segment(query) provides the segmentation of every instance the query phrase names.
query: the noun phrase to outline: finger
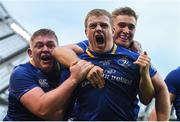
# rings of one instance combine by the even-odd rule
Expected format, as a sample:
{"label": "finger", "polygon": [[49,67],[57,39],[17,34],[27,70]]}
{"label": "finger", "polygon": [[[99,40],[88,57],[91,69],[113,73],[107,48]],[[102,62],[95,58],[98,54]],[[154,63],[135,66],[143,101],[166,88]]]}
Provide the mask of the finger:
{"label": "finger", "polygon": [[145,67],[150,64],[149,63],[149,62],[145,60],[139,59],[133,63],[136,64],[140,66]]}
{"label": "finger", "polygon": [[147,55],[147,53],[148,52],[144,51],[144,55]]}
{"label": "finger", "polygon": [[96,81],[96,79],[95,79],[93,73],[93,69],[91,69],[88,73],[86,77],[91,83],[91,85],[95,88],[97,88],[95,80]]}
{"label": "finger", "polygon": [[142,56],[138,58],[137,61],[139,60],[143,61],[150,62],[150,58],[148,57],[144,57]]}
{"label": "finger", "polygon": [[100,73],[104,71],[100,68],[96,66],[88,73],[87,78],[88,79],[92,81],[92,84],[94,84],[100,88],[104,87],[103,83],[104,81],[102,79],[102,75],[101,74],[103,73]]}
{"label": "finger", "polygon": [[99,71],[97,70],[93,70],[91,77],[91,78],[97,87],[98,85],[99,88],[103,87],[101,86],[101,82],[100,79],[101,81],[100,77],[99,77],[97,72]]}
{"label": "finger", "polygon": [[79,61],[74,61],[69,65],[72,66],[73,66],[77,64],[78,62]]}
{"label": "finger", "polygon": [[91,84],[94,88],[97,88],[94,78],[89,78],[89,80]]}
{"label": "finger", "polygon": [[82,64],[82,69],[85,73],[86,71],[86,76],[87,74],[94,66],[94,65],[88,62],[89,63]]}
{"label": "finger", "polygon": [[94,78],[97,80],[95,81],[97,86],[100,88],[104,87],[104,82],[105,84],[103,76],[103,69],[98,66],[95,67],[96,69],[94,73]]}
{"label": "finger", "polygon": [[97,87],[98,85],[98,88],[102,88],[103,86],[102,82],[104,81],[101,80],[101,76],[100,76],[96,73],[94,73],[94,75],[93,79]]}
{"label": "finger", "polygon": [[97,76],[98,75],[99,82],[101,86],[101,88],[104,87],[105,82],[103,76],[103,71],[99,71],[98,69],[97,74],[98,72]]}
{"label": "finger", "polygon": [[145,60],[149,62],[150,62],[151,59],[149,59],[151,58],[144,54],[141,54],[138,58],[137,60],[142,59],[140,60]]}

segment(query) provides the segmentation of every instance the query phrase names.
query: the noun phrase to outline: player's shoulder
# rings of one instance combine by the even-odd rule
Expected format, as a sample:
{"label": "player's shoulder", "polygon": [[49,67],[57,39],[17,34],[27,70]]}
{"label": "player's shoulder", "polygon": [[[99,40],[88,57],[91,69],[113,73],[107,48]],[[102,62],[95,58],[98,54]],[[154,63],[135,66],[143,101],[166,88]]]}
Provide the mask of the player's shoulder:
{"label": "player's shoulder", "polygon": [[173,69],[173,70],[169,72],[168,76],[179,76],[180,78],[180,67],[179,67],[175,69]]}
{"label": "player's shoulder", "polygon": [[134,52],[130,50],[119,45],[117,45],[116,55],[117,54],[119,54],[127,56],[134,59],[135,61],[139,56],[140,54],[136,52]]}
{"label": "player's shoulder", "polygon": [[15,66],[13,70],[11,75],[16,75],[14,76],[18,75],[29,74],[34,72],[35,70],[35,72],[39,70],[38,69],[32,66],[33,65],[28,62],[27,63],[16,65],[18,66]]}

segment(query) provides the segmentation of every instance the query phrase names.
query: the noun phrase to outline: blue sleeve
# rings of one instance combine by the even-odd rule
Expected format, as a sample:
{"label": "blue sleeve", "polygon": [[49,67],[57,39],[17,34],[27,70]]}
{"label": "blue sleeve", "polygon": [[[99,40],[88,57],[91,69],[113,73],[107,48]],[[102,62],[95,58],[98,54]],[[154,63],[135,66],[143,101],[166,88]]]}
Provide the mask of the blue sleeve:
{"label": "blue sleeve", "polygon": [[178,88],[180,85],[180,70],[174,70],[172,71],[167,75],[165,79],[165,84],[166,82],[169,92],[170,92],[174,94],[176,94],[178,89],[180,88]]}
{"label": "blue sleeve", "polygon": [[11,75],[10,80],[9,90],[17,99],[18,101],[20,98],[20,97],[30,90],[35,87],[39,87],[39,83],[38,85],[37,81],[35,81],[33,76],[26,68],[22,67],[18,67],[16,68],[15,68]]}
{"label": "blue sleeve", "polygon": [[88,47],[89,45],[88,40],[83,40],[85,41],[82,41],[78,43],[76,44],[83,49],[85,51]]}
{"label": "blue sleeve", "polygon": [[156,68],[151,64],[149,69],[150,77],[152,78],[157,72]]}
{"label": "blue sleeve", "polygon": [[67,68],[63,65],[61,65],[60,77],[60,81],[61,83],[65,81],[70,75],[70,73],[69,68]]}

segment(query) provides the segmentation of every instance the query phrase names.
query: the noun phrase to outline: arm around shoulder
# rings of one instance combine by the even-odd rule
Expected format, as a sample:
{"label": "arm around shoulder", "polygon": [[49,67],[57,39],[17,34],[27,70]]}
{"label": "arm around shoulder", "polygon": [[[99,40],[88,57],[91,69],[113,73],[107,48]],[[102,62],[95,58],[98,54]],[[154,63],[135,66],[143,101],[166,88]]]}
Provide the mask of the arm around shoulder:
{"label": "arm around shoulder", "polygon": [[57,47],[53,50],[52,54],[55,59],[62,64],[68,67],[70,67],[70,64],[74,61],[78,61],[80,60],[77,55],[75,51],[74,51],[77,46],[78,49],[78,46],[76,45],[71,45],[67,46],[63,46]]}

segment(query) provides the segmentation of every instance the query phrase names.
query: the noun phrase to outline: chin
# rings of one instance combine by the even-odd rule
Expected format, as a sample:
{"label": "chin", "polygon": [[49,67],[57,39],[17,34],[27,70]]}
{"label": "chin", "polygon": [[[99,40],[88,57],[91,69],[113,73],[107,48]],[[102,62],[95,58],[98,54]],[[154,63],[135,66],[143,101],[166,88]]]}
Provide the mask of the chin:
{"label": "chin", "polygon": [[53,66],[43,66],[42,69],[44,72],[51,72],[53,70]]}
{"label": "chin", "polygon": [[128,48],[130,43],[129,40],[123,41],[121,40],[118,45],[120,45],[126,48]]}

